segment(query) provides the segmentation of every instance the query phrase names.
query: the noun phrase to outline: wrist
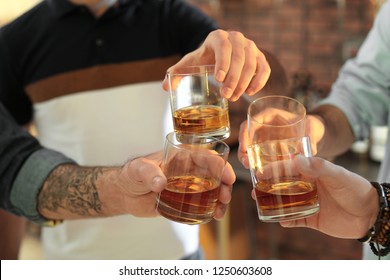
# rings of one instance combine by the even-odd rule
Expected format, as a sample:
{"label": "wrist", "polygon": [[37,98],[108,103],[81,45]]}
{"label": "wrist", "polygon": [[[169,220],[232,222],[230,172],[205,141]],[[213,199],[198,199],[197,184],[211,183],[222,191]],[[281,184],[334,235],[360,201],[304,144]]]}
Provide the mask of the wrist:
{"label": "wrist", "polygon": [[[369,195],[370,199],[368,203],[368,205],[370,205],[371,206],[366,208],[371,209],[370,212],[369,219],[367,225],[367,231],[374,227],[380,211],[380,203],[377,203],[380,201],[380,197],[376,188],[377,187],[372,187]],[[376,183],[371,183],[372,186]]]}
{"label": "wrist", "polygon": [[313,109],[309,115],[315,117],[317,121],[316,127],[311,127],[310,130],[314,130],[317,136],[316,140],[318,144],[318,150],[320,155],[329,157],[336,156],[348,150],[355,139],[352,128],[346,115],[338,108],[332,105],[325,104]]}
{"label": "wrist", "polygon": [[374,233],[374,227],[379,211],[379,206],[378,202],[379,200],[378,193],[369,181],[367,181],[368,192],[364,194],[366,199],[361,203],[366,206],[364,211],[365,215],[361,217],[361,223],[358,229],[357,235],[362,237],[357,240],[363,242],[369,242],[372,237]]}
{"label": "wrist", "polygon": [[358,241],[369,242],[372,252],[379,257],[384,256],[390,253],[390,184],[384,183],[380,184],[372,181],[371,185],[375,188],[377,195],[377,200],[376,204],[378,205],[376,213],[377,213],[375,221],[372,226],[367,235]]}
{"label": "wrist", "polygon": [[97,186],[98,194],[102,203],[102,215],[107,217],[117,215],[125,214],[124,196],[123,189],[121,182],[121,168],[117,167],[115,168],[104,168],[102,175],[97,182]]}

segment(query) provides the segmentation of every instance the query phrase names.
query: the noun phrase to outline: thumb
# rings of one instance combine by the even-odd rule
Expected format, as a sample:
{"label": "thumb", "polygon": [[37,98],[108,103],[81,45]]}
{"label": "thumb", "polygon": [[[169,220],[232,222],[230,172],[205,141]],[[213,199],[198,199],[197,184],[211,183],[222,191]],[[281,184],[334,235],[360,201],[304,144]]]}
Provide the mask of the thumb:
{"label": "thumb", "polygon": [[294,160],[295,165],[300,173],[305,176],[311,178],[316,178],[326,173],[328,176],[329,174],[328,169],[326,165],[326,161],[324,159],[317,157],[306,157],[302,155],[297,155]]}
{"label": "thumb", "polygon": [[170,90],[169,89],[168,79],[167,74],[166,74],[162,84],[162,88],[166,91]]}
{"label": "thumb", "polygon": [[165,187],[167,183],[167,180],[160,167],[154,162],[145,158],[136,158],[127,164],[128,175],[130,179],[136,182],[138,186],[132,191],[137,194],[142,193],[146,193],[151,191],[156,192],[161,192]]}

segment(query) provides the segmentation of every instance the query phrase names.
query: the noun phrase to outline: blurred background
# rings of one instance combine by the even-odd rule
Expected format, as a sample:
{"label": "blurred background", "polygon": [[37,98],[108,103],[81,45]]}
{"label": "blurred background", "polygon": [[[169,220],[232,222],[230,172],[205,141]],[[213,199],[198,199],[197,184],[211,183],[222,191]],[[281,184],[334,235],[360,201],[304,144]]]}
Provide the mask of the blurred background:
{"label": "blurred background", "polygon": [[[301,0],[186,0],[196,6],[197,6],[217,21],[221,28],[241,31],[262,49],[272,52],[285,68],[292,90],[306,90],[308,95],[315,94],[326,95],[332,82],[336,79],[339,68],[347,58],[354,56],[358,48],[371,26],[374,16],[379,8],[386,0],[319,0],[315,1]],[[0,0],[0,26],[8,22],[40,1],[38,0]]]}
{"label": "blurred background", "polygon": [[[262,49],[273,54],[284,69],[280,79],[287,77],[285,92],[280,94],[286,94],[297,98],[310,109],[319,100],[327,95],[332,84],[337,77],[338,71],[346,59],[354,56],[373,23],[376,12],[385,1],[364,0],[186,0],[201,9],[216,20],[221,28],[240,31],[257,44]],[[230,161],[236,169],[238,179],[233,191],[233,198],[228,215],[223,222],[212,222],[201,227],[201,241],[208,259],[360,259],[362,255],[360,243],[354,240],[336,239],[308,229],[285,229],[276,224],[263,223],[258,220],[255,203],[250,196],[252,186],[248,171],[243,169],[236,159],[234,149]],[[371,180],[375,180],[381,157],[371,157],[367,139],[366,143],[357,143],[356,148],[339,157],[331,160]],[[0,0],[0,26],[7,23],[37,3],[37,0]],[[39,240],[39,228],[35,225],[29,224],[20,256],[23,259],[38,259],[42,257]],[[279,71],[274,78],[274,82],[278,80]]]}

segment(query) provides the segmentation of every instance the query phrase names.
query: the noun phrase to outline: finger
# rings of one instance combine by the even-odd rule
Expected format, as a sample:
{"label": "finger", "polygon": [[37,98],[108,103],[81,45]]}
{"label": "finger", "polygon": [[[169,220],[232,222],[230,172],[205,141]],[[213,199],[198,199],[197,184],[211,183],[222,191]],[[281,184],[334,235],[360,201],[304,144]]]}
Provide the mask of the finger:
{"label": "finger", "polygon": [[164,90],[165,91],[169,91],[169,84],[167,75],[165,75],[162,85],[162,87]]}
{"label": "finger", "polygon": [[280,222],[280,224],[281,226],[286,228],[301,227],[307,227],[307,223],[306,219],[300,219],[296,220],[284,221]]}
{"label": "finger", "polygon": [[232,45],[231,60],[229,70],[225,79],[222,86],[221,93],[225,98],[230,99],[235,91],[240,80],[242,71],[245,63],[245,45],[243,41],[247,39],[239,32],[231,31],[229,33],[229,39]]}
{"label": "finger", "polygon": [[253,200],[256,200],[256,193],[254,187],[251,192],[251,196]]}
{"label": "finger", "polygon": [[205,149],[199,149],[201,150],[195,152],[191,154],[191,159],[193,163],[194,164],[195,164],[197,168],[201,169],[205,169],[209,170],[211,174],[221,174],[221,172],[224,168],[226,163],[226,160],[222,157],[221,156],[216,154],[209,150]]}
{"label": "finger", "polygon": [[245,92],[249,94],[247,91],[252,80],[252,79],[256,77],[256,71],[257,67],[256,58],[259,53],[260,53],[253,41],[246,39],[246,47],[244,48],[245,54],[244,60],[244,64],[240,74],[238,83],[234,91],[230,101],[235,101],[239,99],[241,95],[245,93]]}
{"label": "finger", "polygon": [[221,180],[223,184],[228,185],[233,185],[236,180],[236,176],[233,168],[229,162],[227,162],[225,167],[223,171],[222,178]]}
{"label": "finger", "polygon": [[[315,178],[319,177],[323,175],[334,177],[337,176],[337,168],[332,167],[332,164],[325,160],[321,158],[317,157],[306,157],[302,155],[297,155],[294,160],[294,164],[298,170],[301,174],[310,178]],[[338,168],[342,168],[343,167],[338,167]]]}
{"label": "finger", "polygon": [[222,220],[224,217],[228,208],[228,205],[224,204],[218,203],[214,216],[214,219],[217,220]]}
{"label": "finger", "polygon": [[223,204],[229,204],[231,202],[232,196],[232,190],[233,186],[232,185],[228,185],[222,184],[221,187],[219,197],[219,201]]}
{"label": "finger", "polygon": [[248,169],[249,167],[249,162],[247,153],[248,137],[248,128],[247,121],[243,121],[245,122],[241,123],[239,133],[239,145],[237,155],[238,155],[238,159],[242,164],[244,167]]}
{"label": "finger", "polygon": [[289,159],[287,160],[279,160],[275,156],[269,163],[265,164],[264,165],[261,169],[256,169],[255,171],[254,169],[256,178],[261,181],[264,180],[269,180],[275,177],[275,176],[282,177],[292,177],[299,176],[299,174],[303,174],[298,171],[298,170],[295,162]]}
{"label": "finger", "polygon": [[189,63],[183,58],[183,60],[174,65],[167,70],[166,73],[162,86],[165,91],[174,90],[176,89],[180,81],[180,76],[171,76],[173,75],[171,74],[176,72],[176,69],[180,69],[180,67],[184,67],[184,66]]}
{"label": "finger", "polygon": [[158,175],[154,176],[151,183],[151,188],[150,186],[151,191],[158,193],[165,189],[165,188],[167,185],[167,181],[166,177],[162,174],[163,175]]}
{"label": "finger", "polygon": [[315,178],[321,181],[326,182],[320,190],[325,189],[331,190],[334,194],[335,189],[347,191],[349,187],[347,186],[360,186],[365,185],[369,188],[364,188],[358,189],[364,193],[371,189],[371,185],[368,180],[365,179],[359,175],[350,171],[343,167],[332,163],[324,159],[318,157],[314,157],[308,158],[301,156],[297,156],[295,159],[297,168],[300,172],[300,173],[309,178]]}
{"label": "finger", "polygon": [[325,130],[324,121],[320,116],[314,115],[307,115],[306,118],[306,134],[310,137],[312,148],[313,155],[317,155],[317,145],[321,140],[324,136]]}
{"label": "finger", "polygon": [[263,53],[262,54],[261,51],[256,60],[257,65],[256,66],[256,73],[252,79],[250,83],[246,92],[249,95],[253,95],[259,91],[264,87],[267,82],[269,78],[271,73],[271,69]]}
{"label": "finger", "polygon": [[170,73],[175,69],[175,65],[171,67],[166,71],[166,74],[163,81],[162,86],[165,91],[169,91],[170,88],[169,81],[168,73]]}
{"label": "finger", "polygon": [[[183,67],[196,65],[200,63],[198,62],[196,62],[195,57],[196,59],[196,55],[199,51],[200,50],[196,50],[184,56],[180,61],[169,68],[168,67],[167,73],[172,73],[176,71],[176,69],[179,69]],[[165,75],[165,77],[163,81],[162,86],[165,91],[168,91],[169,89],[169,82],[168,75]]]}
{"label": "finger", "polygon": [[310,137],[310,142],[312,154],[313,156],[317,154],[317,143],[314,139],[313,141]]}
{"label": "finger", "polygon": [[128,166],[129,173],[129,177],[138,183],[138,188],[131,191],[137,194],[143,193],[143,194],[151,191],[155,192],[159,192],[163,190],[166,186],[167,182],[166,178],[159,166],[154,162],[144,158],[137,158],[129,162]]}
{"label": "finger", "polygon": [[167,75],[168,83],[168,90],[171,92],[175,92],[178,87],[180,83],[180,82],[184,76],[185,75],[180,75],[180,73],[177,73],[173,71],[175,70],[170,70],[169,72],[168,70],[166,77]]}
{"label": "finger", "polygon": [[215,77],[218,82],[223,83],[229,70],[231,62],[232,46],[231,42],[229,40],[229,36],[228,32],[221,30],[218,30],[211,32],[209,38],[214,37],[214,39],[210,40],[211,44],[212,51],[214,52],[215,64]]}

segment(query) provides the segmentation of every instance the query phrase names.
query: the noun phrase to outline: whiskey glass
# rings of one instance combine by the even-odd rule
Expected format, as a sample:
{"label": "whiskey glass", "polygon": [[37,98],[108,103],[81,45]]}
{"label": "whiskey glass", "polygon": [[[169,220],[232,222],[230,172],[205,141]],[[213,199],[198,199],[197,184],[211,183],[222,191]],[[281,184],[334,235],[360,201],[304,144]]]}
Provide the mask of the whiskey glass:
{"label": "whiskey glass", "polygon": [[174,129],[178,136],[184,139],[194,134],[200,137],[214,137],[220,139],[225,139],[229,137],[230,133],[230,125],[228,109],[228,100],[221,95],[221,83],[217,82],[214,75],[215,69],[214,65],[202,65],[198,66],[183,67],[172,71],[167,72],[170,96],[170,100]]}
{"label": "whiskey glass", "polygon": [[252,101],[248,108],[248,156],[251,175],[256,201],[259,219],[266,222],[276,222],[286,220],[292,220],[307,217],[319,212],[319,203],[316,185],[313,179],[302,177],[294,166],[294,159],[298,154],[307,157],[312,157],[310,138],[305,136],[305,124],[306,110],[304,106],[296,100],[288,97],[280,96],[267,96]]}
{"label": "whiskey glass", "polygon": [[181,142],[175,132],[167,134],[164,151],[164,158],[162,164],[162,169],[168,180],[167,187],[157,196],[157,211],[164,217],[177,222],[188,224],[199,224],[206,223],[213,219],[218,201],[222,176],[228,157],[230,149],[228,145],[222,141],[212,137],[204,137],[200,138],[194,134],[191,141],[187,137],[185,143]]}

